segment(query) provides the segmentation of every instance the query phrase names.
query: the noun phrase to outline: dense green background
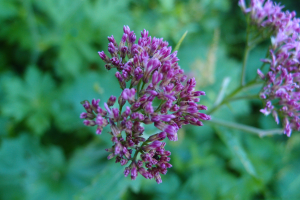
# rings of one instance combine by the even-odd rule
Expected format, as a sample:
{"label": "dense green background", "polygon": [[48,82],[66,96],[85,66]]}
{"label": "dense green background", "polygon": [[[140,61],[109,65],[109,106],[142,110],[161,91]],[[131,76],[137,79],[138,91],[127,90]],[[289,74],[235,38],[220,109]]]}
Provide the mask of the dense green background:
{"label": "dense green background", "polygon": [[[245,35],[245,19],[236,1],[228,0],[107,0],[0,0],[0,170],[0,199],[142,199],[300,199],[300,135],[294,131],[291,138],[282,135],[260,138],[256,135],[228,129],[206,123],[204,127],[187,126],[179,132],[179,142],[168,142],[166,149],[172,151],[171,162],[173,166],[166,175],[162,177],[163,183],[158,185],[152,180],[147,180],[139,176],[135,182],[123,177],[124,167],[106,160],[107,153],[104,149],[111,146],[110,136],[105,132],[100,136],[94,134],[95,130],[84,126],[78,115],[84,111],[79,102],[85,99],[100,98],[103,103],[112,95],[119,96],[120,89],[112,71],[107,72],[97,53],[100,49],[107,51],[107,36],[114,34],[116,41],[120,41],[123,25],[128,25],[139,36],[142,29],[148,29],[151,36],[163,37],[174,47],[185,31],[189,31],[178,53],[180,65],[187,73],[197,75],[198,89],[203,90],[208,94],[200,102],[211,108],[224,78],[230,77],[228,93],[238,86]],[[261,101],[237,101],[225,106],[213,115],[218,118],[250,125],[264,129],[277,128],[272,118],[260,115]],[[250,55],[246,80],[253,78],[261,58],[265,55],[267,43],[255,49]],[[288,9],[296,9],[297,1],[285,0]]]}

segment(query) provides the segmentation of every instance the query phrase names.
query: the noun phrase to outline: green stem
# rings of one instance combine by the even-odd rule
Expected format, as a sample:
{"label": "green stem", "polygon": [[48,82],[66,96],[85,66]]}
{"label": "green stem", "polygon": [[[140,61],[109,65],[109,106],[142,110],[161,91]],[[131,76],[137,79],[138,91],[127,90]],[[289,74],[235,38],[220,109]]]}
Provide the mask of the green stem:
{"label": "green stem", "polygon": [[244,52],[243,61],[242,71],[241,78],[241,85],[244,86],[245,84],[245,79],[246,67],[249,54],[249,53],[251,49],[249,45],[248,47],[248,43],[247,45]]}
{"label": "green stem", "polygon": [[154,112],[157,112],[161,107],[164,102],[167,102],[164,100],[162,100],[160,104],[156,109]]}
{"label": "green stem", "polygon": [[225,93],[225,91],[226,91],[230,81],[230,78],[229,77],[225,77],[223,80],[220,90],[218,94],[215,102],[214,105],[215,106],[221,103],[224,97]]}
{"label": "green stem", "polygon": [[231,101],[235,99],[233,97],[242,91],[246,89],[252,88],[253,87],[257,85],[261,85],[261,82],[257,82],[257,81],[255,78],[254,80],[247,83],[246,85],[242,86],[239,87],[223,99],[223,101],[222,101],[218,104],[213,107],[207,114],[211,114],[221,107],[223,105],[226,103],[230,102]]}
{"label": "green stem", "polygon": [[[119,105],[119,119],[121,118],[122,109],[124,105],[120,106],[122,105]],[[117,125],[119,128],[120,122],[122,120],[118,120]]]}
{"label": "green stem", "polygon": [[245,125],[233,122],[230,122],[217,119],[212,119],[206,122],[208,122],[214,124],[223,126],[236,129],[239,130],[254,134],[258,135],[261,137],[274,135],[279,134],[283,134],[283,130],[281,129],[277,129],[265,130],[257,128],[250,126]]}
{"label": "green stem", "polygon": [[[270,51],[269,53],[270,48],[268,48],[266,53],[265,58],[268,58],[270,55]],[[263,62],[259,69],[262,71],[266,64],[266,62]],[[256,79],[260,79],[259,75],[257,73],[256,78]]]}
{"label": "green stem", "polygon": [[241,81],[241,86],[244,86],[245,84],[245,76],[247,61],[251,47],[249,45],[250,29],[249,17],[247,20],[246,40],[246,45],[243,57],[243,64],[242,68]]}
{"label": "green stem", "polygon": [[175,51],[178,51],[182,42],[186,36],[188,32],[187,30],[182,36],[177,44],[174,49],[172,53]]}
{"label": "green stem", "polygon": [[[243,57],[243,63],[241,77],[241,84],[242,86],[245,85],[245,76],[246,72],[247,62],[249,55],[250,51],[258,44],[266,39],[267,37],[264,36],[263,32],[259,31],[259,33],[253,38],[252,36],[252,39],[250,34],[251,32],[251,26],[249,22],[250,19],[248,17],[247,22],[247,32],[246,41],[246,45]],[[271,36],[272,32],[272,30],[268,35],[268,37]]]}
{"label": "green stem", "polygon": [[139,152],[143,153],[142,152],[142,147],[147,144],[148,144],[149,141],[147,139],[146,141],[142,143],[140,147],[139,148],[138,146],[139,150],[137,148],[134,155],[132,159],[131,158],[132,162],[134,162],[136,161],[136,158]]}
{"label": "green stem", "polygon": [[121,116],[122,110],[122,109],[124,105],[119,105],[119,116]]}
{"label": "green stem", "polygon": [[244,99],[259,99],[259,95],[257,94],[253,95],[248,95],[236,97],[230,98],[229,101],[232,101]]}
{"label": "green stem", "polygon": [[136,149],[135,153],[132,159],[132,162],[136,162],[136,158],[138,154],[138,153],[141,151]]}
{"label": "green stem", "polygon": [[143,90],[145,85],[145,82],[143,82],[141,90]]}
{"label": "green stem", "polygon": [[137,94],[136,92],[137,96],[139,95],[140,87],[142,80],[141,78],[137,86]]}

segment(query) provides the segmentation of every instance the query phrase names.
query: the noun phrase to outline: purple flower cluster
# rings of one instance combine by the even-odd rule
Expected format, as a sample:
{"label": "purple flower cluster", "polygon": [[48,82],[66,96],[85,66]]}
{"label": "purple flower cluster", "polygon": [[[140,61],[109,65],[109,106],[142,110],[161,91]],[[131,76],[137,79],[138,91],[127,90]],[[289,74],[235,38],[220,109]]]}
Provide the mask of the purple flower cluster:
{"label": "purple flower cluster", "polygon": [[265,108],[260,111],[266,115],[271,113],[274,117],[278,125],[279,122],[279,116],[283,118],[284,134],[290,137],[292,130],[300,130],[300,121],[299,117],[300,113],[300,69],[299,65],[300,53],[300,41],[299,37],[300,29],[299,23],[300,19],[295,17],[297,13],[287,11],[283,13],[282,9],[284,7],[269,0],[265,2],[264,0],[251,0],[250,8],[246,8],[244,0],[240,0],[239,3],[245,13],[250,13],[252,22],[256,23],[259,28],[267,28],[273,31],[273,36],[271,37],[270,58],[262,60],[264,62],[270,65],[268,72],[264,74],[261,70],[258,69],[258,74],[265,82],[265,84],[260,95],[260,97],[265,101]]}
{"label": "purple flower cluster", "polygon": [[[136,179],[138,173],[148,179],[154,178],[157,183],[162,183],[160,174],[167,174],[167,169],[173,166],[169,163],[171,152],[164,149],[166,143],[161,141],[167,138],[172,141],[178,141],[177,131],[184,125],[189,124],[202,126],[202,120],[209,120],[210,116],[199,112],[199,110],[207,110],[206,106],[197,104],[200,100],[199,96],[206,94],[201,91],[194,91],[196,83],[194,78],[187,80],[187,77],[178,64],[177,51],[171,53],[172,48],[161,38],[151,38],[146,30],[142,31],[137,44],[135,44],[136,37],[134,32],[130,30],[128,26],[123,27],[124,32],[121,41],[118,45],[113,36],[109,37],[108,50],[111,56],[111,59],[103,52],[98,52],[100,56],[106,64],[106,69],[117,68],[115,75],[122,89],[123,90],[118,99],[118,108],[112,107],[115,105],[117,98],[112,95],[104,105],[104,110],[99,105],[100,100],[84,101],[82,103],[86,111],[79,116],[84,119],[85,126],[97,126],[96,134],[100,134],[105,126],[109,125],[113,144],[112,148],[106,149],[110,153],[108,159],[114,158],[123,165],[130,163],[124,172],[125,176],[131,175],[131,179]],[[154,124],[161,132],[153,135],[146,139],[143,136],[144,129],[142,124]],[[127,104],[124,110],[121,109]]]}

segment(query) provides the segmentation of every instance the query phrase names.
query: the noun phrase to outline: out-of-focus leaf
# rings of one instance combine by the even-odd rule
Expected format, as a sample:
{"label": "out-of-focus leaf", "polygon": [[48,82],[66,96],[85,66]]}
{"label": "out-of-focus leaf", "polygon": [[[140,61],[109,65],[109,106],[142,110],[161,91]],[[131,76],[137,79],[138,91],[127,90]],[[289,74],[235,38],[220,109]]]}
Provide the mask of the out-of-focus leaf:
{"label": "out-of-focus leaf", "polygon": [[5,117],[0,117],[0,128],[1,126],[0,133],[0,139],[1,137],[1,136],[5,136],[7,133],[8,126],[9,122],[8,119],[4,118]]}
{"label": "out-of-focus leaf", "polygon": [[282,199],[299,199],[300,197],[299,191],[300,181],[300,176],[298,172],[299,170],[300,163],[299,162],[297,163],[292,164],[294,165],[286,166],[278,172],[278,181],[276,185],[276,187],[277,191]]}
{"label": "out-of-focus leaf", "polygon": [[[190,177],[186,183],[184,184],[183,189],[182,191],[188,192],[193,198],[197,198],[197,196],[203,199],[214,199],[218,197],[219,195],[220,190],[227,188],[228,188],[229,184],[231,187],[234,183],[234,178],[231,176],[225,173],[219,168],[211,166],[211,169],[207,168],[203,168],[196,170],[198,171],[193,172],[194,175]],[[185,194],[182,192],[180,193],[179,194],[180,196]],[[179,198],[177,199],[179,199],[183,197],[183,196]],[[223,183],[226,182],[226,184]]]}
{"label": "out-of-focus leaf", "polygon": [[245,135],[243,138],[244,148],[248,151],[248,156],[251,160],[260,179],[265,182],[265,183],[269,181],[271,182],[274,177],[276,172],[281,168],[283,164],[283,158],[285,146],[285,142],[277,139],[285,136],[276,136],[276,138],[267,138],[269,137],[261,138],[250,135]]}
{"label": "out-of-focus leaf", "polygon": [[11,17],[16,15],[17,13],[17,9],[15,5],[14,6],[14,1],[10,1],[0,0],[0,20],[3,19]]}
{"label": "out-of-focus leaf", "polygon": [[[275,178],[276,178],[275,186],[276,190],[276,194],[282,198],[283,199],[299,199],[300,197],[299,191],[300,181],[300,177],[298,172],[299,170],[300,164],[299,160],[300,146],[300,137],[299,133],[298,135],[294,134],[289,139],[284,152],[282,154],[284,157],[280,160],[284,162],[279,163],[279,170],[278,170]],[[283,150],[282,147],[281,150]]]}
{"label": "out-of-focus leaf", "polygon": [[121,195],[124,193],[131,183],[130,177],[125,178],[123,173],[124,167],[120,167],[120,166],[114,163],[107,165],[95,178],[94,177],[93,183],[89,186],[80,191],[76,196],[76,199],[113,199],[120,199]]}
{"label": "out-of-focus leaf", "polygon": [[104,147],[100,146],[96,143],[94,142],[92,143],[86,147],[82,148],[78,148],[76,151],[69,160],[68,163],[68,180],[70,180],[76,187],[81,188],[87,186],[96,175],[97,174],[106,167],[104,162],[103,161],[104,158],[106,161],[107,153]]}
{"label": "out-of-focus leaf", "polygon": [[63,46],[62,44],[60,55],[60,60],[62,61],[58,64],[60,64],[60,66],[57,66],[57,69],[61,75],[66,74],[70,74],[73,76],[77,76],[80,71],[81,58],[78,51],[74,48],[74,46],[69,44],[65,42]]}
{"label": "out-of-focus leaf", "polygon": [[186,36],[188,32],[187,30],[182,36],[175,47],[173,51],[178,51],[181,45],[181,44]]}
{"label": "out-of-focus leaf", "polygon": [[[45,148],[41,147],[37,139],[24,134],[23,134],[17,138],[11,139],[4,139],[0,149],[0,192],[1,199],[12,199],[16,198],[29,199],[71,199],[76,191],[88,185],[94,176],[103,166],[99,161],[105,157],[106,153],[103,149],[101,150],[94,144],[79,150],[73,155],[69,161],[66,161],[61,149],[53,146]],[[14,192],[17,188],[18,192]]]}
{"label": "out-of-focus leaf", "polygon": [[26,125],[35,133],[41,135],[44,131],[48,129],[50,125],[50,120],[52,103],[54,98],[53,93],[55,84],[51,77],[47,74],[42,74],[36,67],[32,66],[28,68],[25,74],[24,81],[16,76],[7,77],[6,80],[2,82],[5,95],[5,99],[2,106],[2,110],[3,114],[14,119],[16,123],[25,120]]}
{"label": "out-of-focus leaf", "polygon": [[25,144],[24,140],[27,138],[22,137],[18,141],[10,140],[3,140],[1,145],[0,152],[0,199],[19,199],[25,195],[24,189],[22,186],[22,182],[26,175],[26,171],[27,163],[24,157],[28,153],[24,148]]}
{"label": "out-of-focus leaf", "polygon": [[[70,4],[68,0],[46,0],[44,1],[37,1],[40,5],[41,7],[45,9],[46,13],[51,17],[51,19],[55,20],[56,24],[60,25],[67,22],[66,21],[67,19],[71,17],[78,13],[83,3],[83,1],[77,1]],[[59,15],[56,13],[60,13]]]}
{"label": "out-of-focus leaf", "polygon": [[[84,74],[80,77],[74,82],[67,82],[62,88],[61,94],[60,98],[56,99],[54,106],[53,112],[56,117],[55,120],[57,126],[66,131],[71,130],[75,130],[84,127],[82,123],[82,119],[79,118],[80,113],[85,112],[85,110],[80,102],[84,100],[100,99],[100,106],[103,107],[104,103],[108,100],[111,95],[113,95],[117,97],[121,94],[121,90],[117,80],[114,76],[114,74],[111,69],[111,71],[105,72],[101,74],[97,74],[96,72],[92,72]],[[98,87],[97,91],[94,89],[95,83]],[[102,93],[99,95],[99,88],[101,88]],[[90,129],[93,133],[95,131]]]}
{"label": "out-of-focus leaf", "polygon": [[256,171],[251,161],[248,157],[246,152],[238,140],[236,135],[234,133],[233,135],[233,130],[230,131],[225,128],[220,129],[219,126],[216,130],[218,134],[223,141],[230,150],[231,150],[233,154],[237,156],[243,165],[246,171],[251,175],[256,177],[257,175]]}
{"label": "out-of-focus leaf", "polygon": [[[263,115],[265,114],[259,113],[259,121],[258,119],[260,127],[264,128],[262,129],[267,129],[278,128],[281,126],[277,124],[276,123],[273,116],[270,115],[268,116]],[[262,104],[261,105],[262,107]]]}
{"label": "out-of-focus leaf", "polygon": [[170,11],[173,9],[174,5],[174,0],[161,0],[159,1],[162,6],[165,10]]}

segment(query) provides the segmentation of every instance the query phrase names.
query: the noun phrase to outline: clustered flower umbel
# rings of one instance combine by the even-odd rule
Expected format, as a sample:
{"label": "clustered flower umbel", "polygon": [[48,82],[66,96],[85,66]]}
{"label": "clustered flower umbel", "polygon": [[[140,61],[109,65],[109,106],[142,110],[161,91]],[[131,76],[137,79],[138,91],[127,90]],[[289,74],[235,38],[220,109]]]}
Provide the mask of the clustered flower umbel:
{"label": "clustered flower umbel", "polygon": [[[119,46],[113,36],[108,37],[108,50],[111,55],[110,59],[103,51],[98,53],[105,63],[106,69],[117,68],[115,75],[123,91],[118,99],[118,109],[114,106],[117,100],[116,96],[112,96],[104,104],[104,110],[99,105],[100,100],[93,99],[91,103],[88,101],[83,101],[82,103],[86,111],[79,116],[85,119],[83,123],[87,126],[97,126],[96,134],[100,134],[105,126],[109,125],[111,131],[113,146],[105,151],[110,152],[108,159],[116,158],[116,162],[120,162],[122,166],[130,162],[129,166],[124,169],[125,178],[130,174],[133,181],[139,173],[147,179],[155,179],[158,184],[162,182],[160,174],[167,174],[167,169],[173,166],[169,163],[171,152],[165,149],[166,142],[162,142],[166,137],[173,142],[178,140],[177,132],[183,125],[190,124],[198,126],[203,126],[202,120],[209,120],[210,116],[197,111],[208,109],[203,105],[197,104],[200,100],[199,96],[206,94],[202,91],[193,91],[196,84],[195,77],[186,81],[187,77],[178,64],[177,51],[171,53],[172,48],[161,38],[157,38],[148,36],[148,31],[143,30],[137,44],[135,44],[136,37],[134,32],[127,26],[123,26],[124,33]],[[144,129],[142,124],[152,124],[161,131],[153,135],[146,139],[143,136]],[[122,109],[125,104],[129,105],[123,111]]]}
{"label": "clustered flower umbel", "polygon": [[271,38],[270,55],[270,59],[261,60],[270,65],[268,72],[264,74],[261,70],[257,70],[259,76],[266,81],[261,93],[260,96],[264,101],[266,108],[259,110],[266,115],[272,114],[277,124],[279,123],[279,116],[282,116],[283,120],[284,132],[287,136],[291,135],[292,130],[300,130],[300,124],[299,116],[300,106],[300,91],[299,87],[300,79],[300,67],[299,63],[300,53],[300,37],[299,39],[300,27],[299,25],[300,19],[295,17],[296,15],[295,11],[291,12],[287,11],[283,13],[282,8],[284,7],[269,0],[265,2],[264,0],[251,0],[250,7],[246,8],[244,0],[240,0],[239,3],[245,13],[250,13],[251,22],[256,24],[260,28],[266,28],[272,30],[273,34]]}

